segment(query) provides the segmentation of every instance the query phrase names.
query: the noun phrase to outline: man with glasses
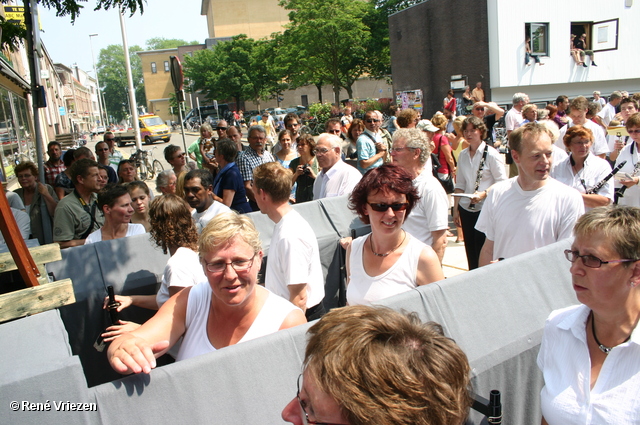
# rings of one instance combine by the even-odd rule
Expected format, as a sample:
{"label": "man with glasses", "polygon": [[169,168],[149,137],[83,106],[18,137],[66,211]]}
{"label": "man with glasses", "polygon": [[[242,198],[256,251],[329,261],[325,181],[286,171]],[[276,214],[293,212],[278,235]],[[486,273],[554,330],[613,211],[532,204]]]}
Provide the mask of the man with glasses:
{"label": "man with glasses", "polygon": [[313,190],[314,200],[330,197],[346,195],[350,194],[362,177],[361,173],[351,166],[342,161],[341,156],[341,146],[342,142],[339,137],[328,133],[323,133],[319,137],[314,151],[319,165],[322,170],[315,179]]}
{"label": "man with glasses", "polygon": [[274,293],[288,300],[303,311],[308,321],[319,319],[325,312],[322,302],[324,297],[324,279],[316,236],[311,226],[297,211],[293,210],[289,202],[292,184],[292,172],[276,162],[259,165],[254,171],[254,177],[256,200],[262,213],[266,215],[275,223],[269,249],[265,277],[265,287]]}
{"label": "man with glasses", "polygon": [[453,340],[445,336],[441,326],[433,322],[422,323],[416,314],[403,314],[382,306],[366,306],[358,305],[335,309],[328,313],[308,330],[309,337],[304,360],[304,370],[298,379],[296,395],[282,411],[283,420],[296,424],[464,424],[472,401],[468,391],[470,384],[470,367],[466,355]]}
{"label": "man with glasses", "polygon": [[253,170],[261,164],[275,161],[273,155],[269,152],[265,150],[266,136],[266,130],[260,124],[249,127],[248,136],[249,147],[238,155],[236,162],[241,172],[245,187],[246,193],[253,211],[258,211],[259,208],[255,200],[255,194],[253,184]]}
{"label": "man with glasses", "polygon": [[358,156],[357,169],[363,174],[370,169],[381,166],[388,153],[388,149],[387,145],[383,139],[380,129],[381,125],[381,119],[376,111],[367,111],[364,118],[365,131],[359,137],[356,143],[357,154]]}
{"label": "man with glasses", "polygon": [[332,134],[342,138],[341,121],[337,118],[330,118],[325,124],[325,133]]}
{"label": "man with glasses", "polygon": [[117,167],[110,163],[110,150],[106,142],[98,142],[95,147],[96,158],[98,163],[104,166],[107,172],[108,179],[108,183],[118,183]]}
{"label": "man with glasses", "polygon": [[229,128],[228,124],[226,120],[222,119],[217,122],[215,129],[218,136],[218,140],[220,140],[228,137],[227,134],[228,128]]}
{"label": "man with glasses", "polygon": [[[608,137],[608,144],[610,151],[609,158],[612,162],[616,160],[621,150],[631,141],[629,136],[618,137],[617,135],[610,134]],[[623,98],[620,104],[620,111],[621,125],[625,125],[631,116],[640,111],[638,103],[635,99],[629,98]]]}
{"label": "man with glasses", "polygon": [[549,177],[552,163],[552,134],[546,126],[536,123],[527,123],[510,133],[509,142],[513,158],[519,172],[517,177],[494,184],[486,197],[475,228],[487,236],[480,253],[479,265],[484,266],[499,259],[508,258],[539,248],[572,236],[572,230],[577,220],[584,212],[584,203],[579,192]]}
{"label": "man with glasses", "polygon": [[109,159],[111,167],[112,165],[117,170],[118,165],[123,158],[123,154],[115,148],[115,135],[111,131],[107,131],[104,135],[103,141],[108,144],[110,154],[109,155]]}
{"label": "man with glasses", "polygon": [[505,112],[505,111],[494,102],[477,102],[473,105],[472,114],[475,116],[483,120],[487,128],[487,138],[485,141],[489,142],[491,146],[494,146],[495,138],[493,128],[496,123],[501,119]]}
{"label": "man with glasses", "polygon": [[[291,149],[294,151],[297,149],[297,142],[300,136],[299,130],[301,125],[300,123],[300,119],[297,114],[293,113],[289,113],[285,116],[283,121],[286,129],[292,133],[294,138]],[[274,154],[280,149],[274,149]]]}

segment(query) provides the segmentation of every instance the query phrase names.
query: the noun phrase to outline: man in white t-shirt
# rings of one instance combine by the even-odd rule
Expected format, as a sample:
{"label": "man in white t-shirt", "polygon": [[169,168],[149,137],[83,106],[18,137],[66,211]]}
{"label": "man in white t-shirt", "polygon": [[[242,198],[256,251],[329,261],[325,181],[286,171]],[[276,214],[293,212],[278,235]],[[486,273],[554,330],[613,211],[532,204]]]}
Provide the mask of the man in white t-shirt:
{"label": "man in white t-shirt", "polygon": [[215,216],[222,212],[227,212],[231,211],[229,207],[213,199],[213,178],[209,170],[197,169],[187,173],[184,180],[184,198],[193,209],[192,216],[195,222],[198,233],[201,233],[204,228]]}
{"label": "man in white t-shirt", "polygon": [[604,159],[609,152],[609,148],[605,137],[605,133],[604,129],[594,122],[586,118],[589,101],[583,96],[578,96],[571,101],[570,106],[570,111],[568,115],[570,119],[568,123],[560,129],[559,137],[555,141],[556,146],[566,150],[563,139],[568,129],[575,125],[581,125],[591,130],[594,137],[594,142],[591,147],[591,152],[595,155]]}
{"label": "man in white t-shirt", "polygon": [[510,133],[509,142],[514,161],[517,165],[519,173],[517,177],[495,184],[487,196],[476,226],[477,230],[486,234],[486,239],[480,254],[479,265],[483,266],[502,258],[509,258],[547,245],[571,236],[573,227],[576,221],[584,212],[584,204],[580,195],[577,191],[549,177],[552,154],[552,135],[546,127],[537,123],[528,123]]}
{"label": "man in white t-shirt", "polygon": [[393,140],[393,146],[391,150],[392,163],[403,168],[412,175],[414,186],[417,190],[420,198],[403,224],[403,229],[420,241],[432,247],[442,262],[447,242],[446,233],[448,226],[449,202],[445,191],[440,183],[424,166],[430,154],[428,139],[423,131],[416,129],[401,129],[394,131]]}
{"label": "man in white t-shirt", "polygon": [[[507,113],[505,117],[505,128],[508,135],[517,128],[519,127],[524,119],[522,115],[522,109],[529,101],[529,97],[524,93],[516,93],[513,95],[512,102],[513,106]],[[512,160],[507,157],[507,164],[509,164],[509,177],[517,176],[518,172],[518,168]]]}
{"label": "man in white t-shirt", "polygon": [[254,180],[256,200],[261,212],[269,217],[275,224],[269,247],[265,279],[265,287],[274,293],[286,299],[304,311],[308,321],[320,318],[324,313],[323,301],[324,295],[324,278],[321,265],[317,240],[312,227],[288,202],[292,185],[292,172],[276,162],[261,164],[254,169]]}
{"label": "man in white t-shirt", "polygon": [[622,99],[622,95],[620,91],[615,91],[609,96],[609,101],[602,109],[597,115],[601,117],[605,126],[609,126],[610,123],[614,118],[616,114],[616,108],[620,103]]}

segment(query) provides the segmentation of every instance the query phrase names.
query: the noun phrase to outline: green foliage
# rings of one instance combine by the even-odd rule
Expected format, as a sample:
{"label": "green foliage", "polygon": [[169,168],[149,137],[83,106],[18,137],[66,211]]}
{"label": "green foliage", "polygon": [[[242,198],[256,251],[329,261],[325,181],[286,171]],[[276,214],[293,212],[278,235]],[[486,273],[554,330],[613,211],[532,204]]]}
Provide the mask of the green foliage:
{"label": "green foliage", "polygon": [[[177,98],[175,92],[171,92],[169,96],[169,105],[171,109],[173,115],[177,116],[179,115]],[[180,105],[181,108],[183,113],[183,119],[186,114],[186,106],[185,102],[181,102]]]}
{"label": "green foliage", "polygon": [[279,91],[283,91],[281,80],[276,73],[278,68],[269,65],[273,63],[270,58],[273,54],[274,44],[273,40],[253,40],[244,35],[236,36],[230,41],[217,44],[213,49],[207,49],[194,52],[193,56],[185,58],[185,75],[193,84],[194,90],[201,90],[209,100],[218,100],[234,98],[237,104],[246,99],[258,102],[270,98]]}
{"label": "green foliage", "polygon": [[314,103],[309,105],[309,115],[315,118],[319,123],[324,123],[330,118],[332,110],[333,105],[330,103],[321,103],[317,102],[319,103]]}
{"label": "green foliage", "polygon": [[[81,3],[85,3],[87,0],[39,0],[37,4],[56,11],[56,16],[60,17],[69,15],[71,18],[71,22],[73,23],[84,7]],[[98,0],[94,10],[108,10],[114,8],[118,8],[123,11],[128,11],[132,16],[139,8],[141,15],[144,11],[144,4],[147,3],[143,0]]]}
{"label": "green foliage", "polygon": [[13,52],[17,50],[22,43],[22,40],[26,38],[27,33],[25,28],[20,25],[17,25],[7,21],[4,17],[0,16],[0,30],[2,34],[0,42],[2,49],[6,48]]}
{"label": "green foliage", "polygon": [[162,37],[154,37],[146,41],[147,50],[155,50],[172,49],[181,46],[200,44],[199,42],[195,41],[188,42],[182,39],[166,39]]}
{"label": "green foliage", "polygon": [[[289,11],[290,22],[282,40],[286,47],[286,60],[291,66],[286,78],[295,85],[314,84],[319,81],[333,84],[335,103],[339,102],[340,87],[350,87],[360,77],[370,70],[367,47],[370,43],[371,32],[361,19],[372,6],[365,1],[339,0],[328,0],[320,2],[313,0],[281,0],[279,4]],[[302,60],[300,64],[296,63],[298,59]]]}
{"label": "green foliage", "polygon": [[[106,111],[118,121],[125,119],[129,116],[128,84],[124,59],[124,48],[120,45],[110,45],[100,51],[97,67],[99,79],[104,94]],[[139,57],[135,52],[143,50],[138,46],[130,46],[130,58],[133,82],[136,93],[136,101],[138,105],[146,105],[146,100],[143,81],[141,61]]]}

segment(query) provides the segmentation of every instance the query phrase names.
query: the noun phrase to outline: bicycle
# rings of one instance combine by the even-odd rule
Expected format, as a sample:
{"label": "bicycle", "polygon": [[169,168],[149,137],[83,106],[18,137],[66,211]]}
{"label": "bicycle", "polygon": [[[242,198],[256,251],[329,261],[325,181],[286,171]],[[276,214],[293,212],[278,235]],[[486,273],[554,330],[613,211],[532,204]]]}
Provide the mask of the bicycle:
{"label": "bicycle", "polygon": [[324,124],[319,122],[315,119],[309,119],[300,129],[300,133],[302,134],[306,134],[317,135],[323,132],[324,130]]}
{"label": "bicycle", "polygon": [[152,151],[155,147],[151,150],[134,150],[129,158],[135,162],[138,178],[143,181],[148,179],[150,180],[163,171],[165,170],[160,161],[153,159],[153,155]]}

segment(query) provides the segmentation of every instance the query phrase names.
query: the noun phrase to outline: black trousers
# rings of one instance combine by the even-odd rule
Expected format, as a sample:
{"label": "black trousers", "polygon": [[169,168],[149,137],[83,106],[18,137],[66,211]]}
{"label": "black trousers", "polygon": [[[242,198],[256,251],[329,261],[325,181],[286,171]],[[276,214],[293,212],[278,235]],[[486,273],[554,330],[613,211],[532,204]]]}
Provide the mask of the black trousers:
{"label": "black trousers", "polygon": [[459,206],[458,206],[464,237],[465,250],[470,271],[471,270],[478,268],[479,259],[479,255],[486,238],[485,234],[475,229],[475,226],[479,216],[480,212],[470,212]]}

